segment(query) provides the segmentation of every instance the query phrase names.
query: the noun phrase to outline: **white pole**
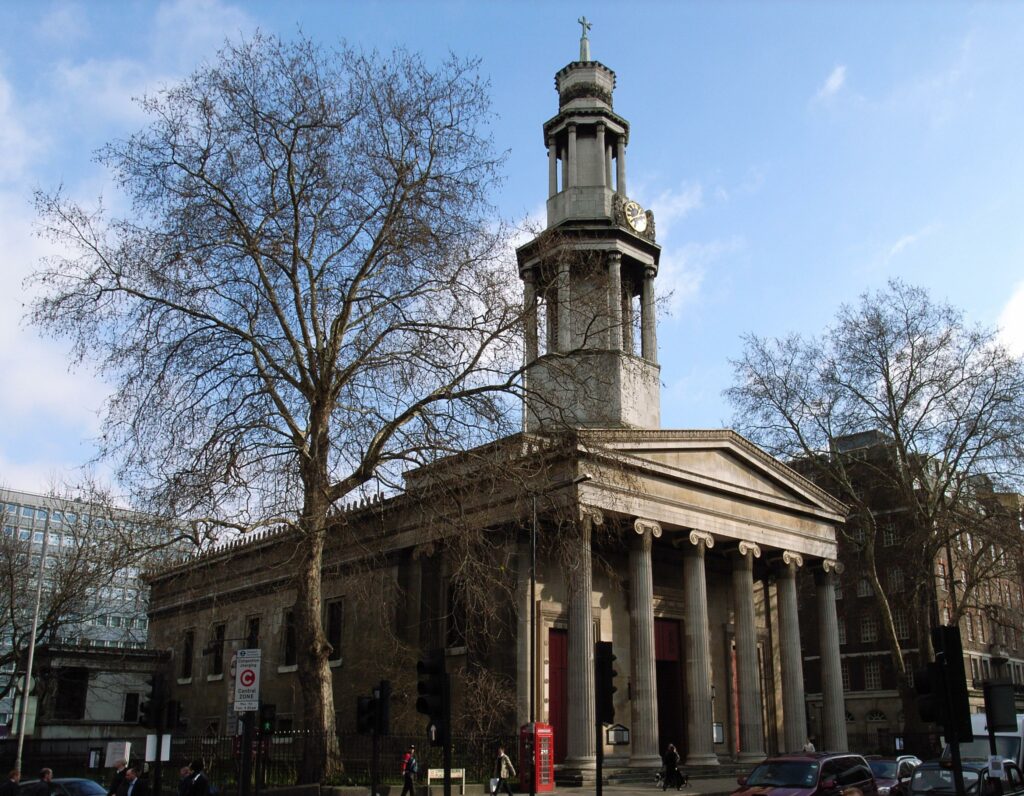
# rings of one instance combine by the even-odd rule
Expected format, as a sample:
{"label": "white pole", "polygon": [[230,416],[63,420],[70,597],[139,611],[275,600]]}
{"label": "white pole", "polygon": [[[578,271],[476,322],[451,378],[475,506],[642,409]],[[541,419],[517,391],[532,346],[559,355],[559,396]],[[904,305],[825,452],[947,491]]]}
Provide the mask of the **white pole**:
{"label": "white pole", "polygon": [[[43,580],[45,568],[49,534],[50,520],[52,509],[48,507],[46,513],[37,584],[31,633],[29,642],[28,657],[21,699],[21,711],[19,717],[17,752],[14,768],[20,771],[22,766],[22,758],[27,716],[27,707],[34,662],[34,656],[38,626]],[[31,536],[28,550],[31,554]]]}

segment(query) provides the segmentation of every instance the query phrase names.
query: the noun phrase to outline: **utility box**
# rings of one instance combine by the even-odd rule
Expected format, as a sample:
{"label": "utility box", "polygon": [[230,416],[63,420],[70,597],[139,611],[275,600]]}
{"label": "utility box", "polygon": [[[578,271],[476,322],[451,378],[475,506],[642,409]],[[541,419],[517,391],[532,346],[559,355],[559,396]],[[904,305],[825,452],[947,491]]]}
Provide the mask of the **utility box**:
{"label": "utility box", "polygon": [[553,729],[550,724],[540,723],[524,724],[520,731],[519,758],[520,790],[531,791],[531,778],[533,786],[532,790],[539,793],[553,791],[555,786],[554,763]]}

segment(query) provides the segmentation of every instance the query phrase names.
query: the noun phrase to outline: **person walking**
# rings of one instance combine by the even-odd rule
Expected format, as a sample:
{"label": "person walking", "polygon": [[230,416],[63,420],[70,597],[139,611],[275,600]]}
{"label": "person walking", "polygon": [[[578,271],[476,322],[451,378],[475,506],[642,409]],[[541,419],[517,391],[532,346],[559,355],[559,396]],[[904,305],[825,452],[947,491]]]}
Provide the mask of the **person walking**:
{"label": "person walking", "polygon": [[8,778],[0,786],[0,796],[17,796],[19,789],[19,785],[21,774],[20,770],[16,769],[12,769],[9,773]]}
{"label": "person walking", "polygon": [[669,743],[662,757],[664,771],[663,769],[662,788],[663,791],[670,787],[675,787],[680,791],[682,786],[679,771],[680,756],[674,744]]}
{"label": "person walking", "polygon": [[39,773],[39,781],[30,785],[19,791],[19,796],[51,796],[54,790],[52,782],[53,772],[51,768],[42,768]]}
{"label": "person walking", "polygon": [[492,794],[497,794],[503,786],[508,796],[513,796],[509,780],[516,776],[516,771],[510,759],[506,753],[504,745],[499,745],[496,757],[493,776],[497,781],[492,790]]}
{"label": "person walking", "polygon": [[189,764],[191,775],[185,795],[186,796],[210,796],[210,787],[208,778],[204,772],[205,764],[201,758],[197,758]]}
{"label": "person walking", "polygon": [[414,796],[415,792],[415,780],[418,773],[418,761],[416,757],[416,750],[414,745],[410,745],[406,753],[403,758],[402,768],[403,782],[403,787],[400,796]]}
{"label": "person walking", "polygon": [[178,796],[187,796],[191,782],[192,774],[191,769],[187,766],[182,766],[179,771],[179,782],[177,788],[177,792]]}
{"label": "person walking", "polygon": [[120,787],[125,780],[127,768],[127,761],[123,759],[115,761],[114,766],[115,772],[107,791],[107,796],[116,796]]}
{"label": "person walking", "polygon": [[139,778],[139,772],[137,768],[133,767],[128,767],[125,771],[125,777],[118,790],[117,796],[148,796],[148,787],[146,783]]}

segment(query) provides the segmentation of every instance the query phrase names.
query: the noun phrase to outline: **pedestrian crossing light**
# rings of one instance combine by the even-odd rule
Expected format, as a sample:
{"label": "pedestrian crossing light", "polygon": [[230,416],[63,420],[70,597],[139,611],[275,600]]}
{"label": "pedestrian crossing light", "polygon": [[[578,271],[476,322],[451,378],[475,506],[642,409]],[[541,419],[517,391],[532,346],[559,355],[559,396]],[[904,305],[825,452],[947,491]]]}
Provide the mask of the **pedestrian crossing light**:
{"label": "pedestrian crossing light", "polygon": [[594,655],[595,667],[595,717],[599,723],[612,724],[615,718],[614,701],[614,694],[617,690],[614,684],[617,673],[614,667],[615,656],[612,651],[612,642],[596,642]]}
{"label": "pedestrian crossing light", "polygon": [[375,728],[377,712],[377,700],[373,697],[358,697],[357,702],[357,720],[356,725],[358,734],[372,734]]}
{"label": "pedestrian crossing light", "polygon": [[149,679],[149,693],[148,698],[141,700],[139,707],[139,725],[145,728],[158,730],[162,729],[166,696],[163,675],[155,674]]}
{"label": "pedestrian crossing light", "polygon": [[440,746],[444,744],[449,729],[448,680],[445,668],[444,654],[442,650],[434,650],[427,658],[417,662],[417,671],[419,678],[417,686],[418,696],[416,707],[418,712],[428,717],[428,735],[433,745]]}

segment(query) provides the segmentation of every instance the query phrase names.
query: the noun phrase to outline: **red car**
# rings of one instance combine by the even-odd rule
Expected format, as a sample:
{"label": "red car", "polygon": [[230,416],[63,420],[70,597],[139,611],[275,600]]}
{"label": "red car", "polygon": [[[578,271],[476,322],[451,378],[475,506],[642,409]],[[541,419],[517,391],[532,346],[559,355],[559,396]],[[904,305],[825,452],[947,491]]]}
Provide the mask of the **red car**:
{"label": "red car", "polygon": [[864,757],[855,754],[822,752],[818,753],[791,753],[768,758],[753,769],[749,775],[738,779],[740,787],[733,792],[735,796],[759,796],[769,793],[773,796],[879,796],[873,774]]}

